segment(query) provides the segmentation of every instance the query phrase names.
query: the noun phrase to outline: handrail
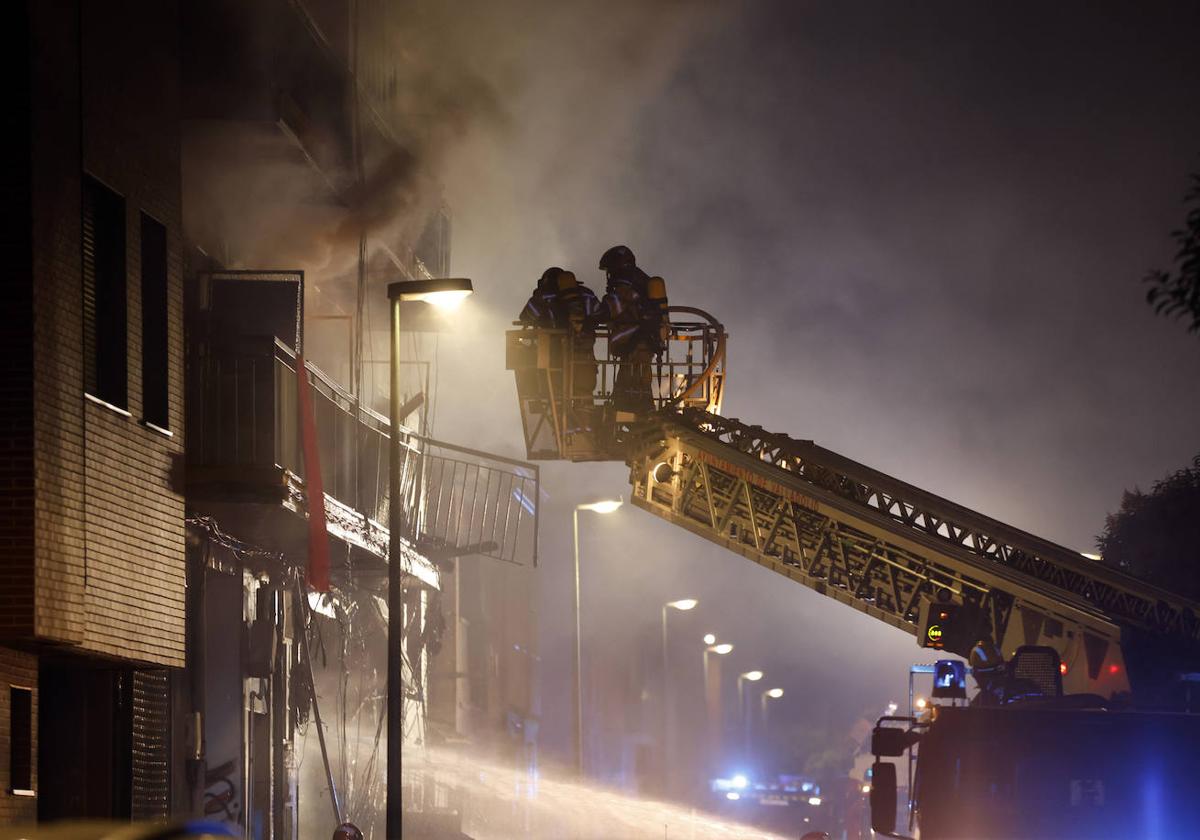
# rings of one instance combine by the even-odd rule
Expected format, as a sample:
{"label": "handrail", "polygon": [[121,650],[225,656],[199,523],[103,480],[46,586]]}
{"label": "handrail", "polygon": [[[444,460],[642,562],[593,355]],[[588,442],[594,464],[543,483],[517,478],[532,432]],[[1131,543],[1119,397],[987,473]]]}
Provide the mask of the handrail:
{"label": "handrail", "polygon": [[681,404],[699,390],[701,386],[711,378],[719,364],[723,364],[725,356],[727,335],[722,326],[715,318],[706,312],[697,308],[684,306],[668,306],[667,312],[684,312],[697,315],[706,319],[710,325],[717,330],[717,348],[705,369],[689,387],[677,397],[669,401],[666,405],[676,405]]}

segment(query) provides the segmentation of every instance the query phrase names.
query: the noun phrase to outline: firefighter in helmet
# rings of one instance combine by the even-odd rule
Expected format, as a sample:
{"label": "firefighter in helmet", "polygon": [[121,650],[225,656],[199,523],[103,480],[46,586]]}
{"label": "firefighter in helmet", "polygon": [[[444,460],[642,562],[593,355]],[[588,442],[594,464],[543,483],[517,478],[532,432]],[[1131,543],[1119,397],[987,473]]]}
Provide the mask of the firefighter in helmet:
{"label": "firefighter in helmet", "polygon": [[[532,334],[531,343],[549,341],[550,358],[553,367],[560,367],[562,358],[562,338],[557,336],[547,336],[540,334],[541,330],[550,330],[563,326],[563,310],[559,300],[558,278],[564,271],[559,267],[553,266],[546,269],[538,280],[535,288],[518,316],[518,321],[525,327],[539,332]],[[536,413],[549,412],[549,387],[544,376],[531,368],[518,370],[516,374],[518,393],[536,399],[530,409]],[[557,379],[561,383],[561,373]]]}
{"label": "firefighter in helmet", "polygon": [[583,400],[590,406],[597,378],[597,363],[594,350],[595,336],[594,320],[600,309],[600,302],[595,293],[586,285],[578,281],[573,271],[561,270],[556,278],[557,288],[556,321],[568,331],[571,348],[573,383],[571,396]]}
{"label": "firefighter in helmet", "polygon": [[525,326],[545,329],[563,326],[556,321],[558,298],[558,276],[564,271],[555,265],[546,269],[539,279],[533,292],[518,316],[518,321]]}
{"label": "firefighter in helmet", "polygon": [[[618,245],[606,250],[599,262],[599,268],[606,272],[607,288],[597,316],[598,323],[608,323],[610,331],[609,350],[619,363],[614,385],[613,402],[616,410],[638,414],[648,412],[654,408],[651,387],[651,365],[654,355],[660,351],[658,320],[654,330],[647,330],[648,320],[660,307],[649,298],[651,278],[637,266],[634,254],[627,246]],[[660,296],[665,311],[665,283],[660,283]]]}

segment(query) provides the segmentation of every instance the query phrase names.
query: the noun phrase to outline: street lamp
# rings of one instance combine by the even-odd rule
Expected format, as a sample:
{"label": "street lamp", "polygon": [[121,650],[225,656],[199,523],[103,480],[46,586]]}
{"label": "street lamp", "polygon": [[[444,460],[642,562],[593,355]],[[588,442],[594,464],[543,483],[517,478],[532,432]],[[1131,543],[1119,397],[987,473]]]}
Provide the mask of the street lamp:
{"label": "street lamp", "polygon": [[712,633],[704,635],[703,640],[706,646],[704,650],[703,658],[704,672],[704,687],[706,699],[708,695],[708,672],[709,668],[708,661],[709,654],[714,654],[722,656],[727,655],[733,650],[733,645],[729,643],[716,644],[716,638]]}
{"label": "street lamp", "polygon": [[764,675],[761,670],[751,670],[738,675],[737,684],[739,705],[738,703],[739,714],[742,719],[744,732],[743,745],[743,760],[749,760],[750,718],[744,696],[744,682],[756,682],[762,679]]}
{"label": "street lamp", "polygon": [[690,611],[698,605],[698,600],[693,598],[686,598],[665,603],[661,608],[662,648],[662,695],[661,734],[662,788],[663,794],[667,794],[669,755],[669,697],[668,626],[667,622],[668,608],[680,611]]}
{"label": "street lamp", "polygon": [[400,484],[401,456],[400,310],[402,301],[423,301],[442,308],[454,308],[473,292],[471,280],[463,278],[440,278],[427,280],[394,282],[387,285],[390,304],[390,380],[389,513],[387,665],[387,772],[386,835],[391,838],[400,838],[402,834],[402,784],[403,700],[402,665],[403,599],[401,565],[403,515]]}
{"label": "street lamp", "polygon": [[614,500],[604,500],[576,505],[573,512],[574,579],[575,629],[575,745],[577,773],[582,777],[584,772],[583,749],[583,735],[581,645],[580,592],[579,537],[579,511],[588,511],[600,514],[609,514],[620,508],[624,502],[619,498]]}
{"label": "street lamp", "polygon": [[768,713],[768,699],[780,699],[784,694],[783,688],[772,688],[762,692],[760,700],[761,704],[761,714],[763,733],[764,737],[767,731]]}
{"label": "street lamp", "polygon": [[706,634],[704,638],[705,644],[703,655],[704,692],[708,729],[708,746],[709,770],[714,769],[713,764],[721,745],[721,695],[720,676],[718,673],[716,692],[711,691],[709,675],[709,655],[725,656],[732,652],[734,646],[729,643],[717,643],[714,634]]}

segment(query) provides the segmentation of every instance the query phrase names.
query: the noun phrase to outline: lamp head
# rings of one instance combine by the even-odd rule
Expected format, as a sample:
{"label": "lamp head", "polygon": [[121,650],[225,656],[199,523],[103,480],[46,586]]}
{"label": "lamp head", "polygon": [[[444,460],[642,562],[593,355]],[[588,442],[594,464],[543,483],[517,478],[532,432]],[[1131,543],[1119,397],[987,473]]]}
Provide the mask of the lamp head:
{"label": "lamp head", "polygon": [[619,498],[614,500],[602,500],[594,502],[577,505],[577,510],[584,510],[602,514],[612,513],[622,506],[623,500]]}
{"label": "lamp head", "polygon": [[473,291],[471,280],[464,278],[435,278],[430,280],[404,281],[389,284],[388,289],[389,296],[392,300],[425,302],[444,310],[452,310],[458,307]]}
{"label": "lamp head", "polygon": [[748,681],[757,681],[762,679],[764,675],[761,670],[752,670],[739,675],[744,679]]}
{"label": "lamp head", "polygon": [[733,645],[729,643],[720,643],[709,647],[708,650],[719,655],[728,655],[733,649]]}
{"label": "lamp head", "polygon": [[703,641],[706,646],[711,646],[716,643],[716,639],[715,635],[711,633],[708,633],[703,636]]}
{"label": "lamp head", "polygon": [[669,602],[668,602],[666,606],[682,611],[687,611],[692,609],[698,605],[698,599],[687,598]]}
{"label": "lamp head", "polygon": [[767,691],[766,695],[772,699],[778,699],[782,697],[785,691],[781,688],[772,688]]}

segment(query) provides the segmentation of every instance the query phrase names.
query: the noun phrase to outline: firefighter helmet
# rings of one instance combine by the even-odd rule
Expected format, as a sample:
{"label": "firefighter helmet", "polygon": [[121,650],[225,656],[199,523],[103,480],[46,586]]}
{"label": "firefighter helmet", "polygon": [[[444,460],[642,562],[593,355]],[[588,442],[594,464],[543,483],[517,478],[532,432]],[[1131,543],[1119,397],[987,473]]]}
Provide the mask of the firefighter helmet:
{"label": "firefighter helmet", "polygon": [[563,269],[557,266],[553,266],[546,269],[541,276],[537,284],[538,291],[552,293],[558,291],[558,281],[559,275],[563,273]]}
{"label": "firefighter helmet", "polygon": [[333,840],[363,840],[364,835],[360,829],[352,823],[346,822],[339,825],[335,830],[333,834]]}
{"label": "firefighter helmet", "polygon": [[560,270],[556,280],[556,289],[560,292],[565,292],[577,286],[578,282],[574,272],[567,270]]}
{"label": "firefighter helmet", "polygon": [[636,265],[636,259],[632,251],[626,245],[616,245],[607,250],[600,259],[598,268],[607,272],[611,272]]}

